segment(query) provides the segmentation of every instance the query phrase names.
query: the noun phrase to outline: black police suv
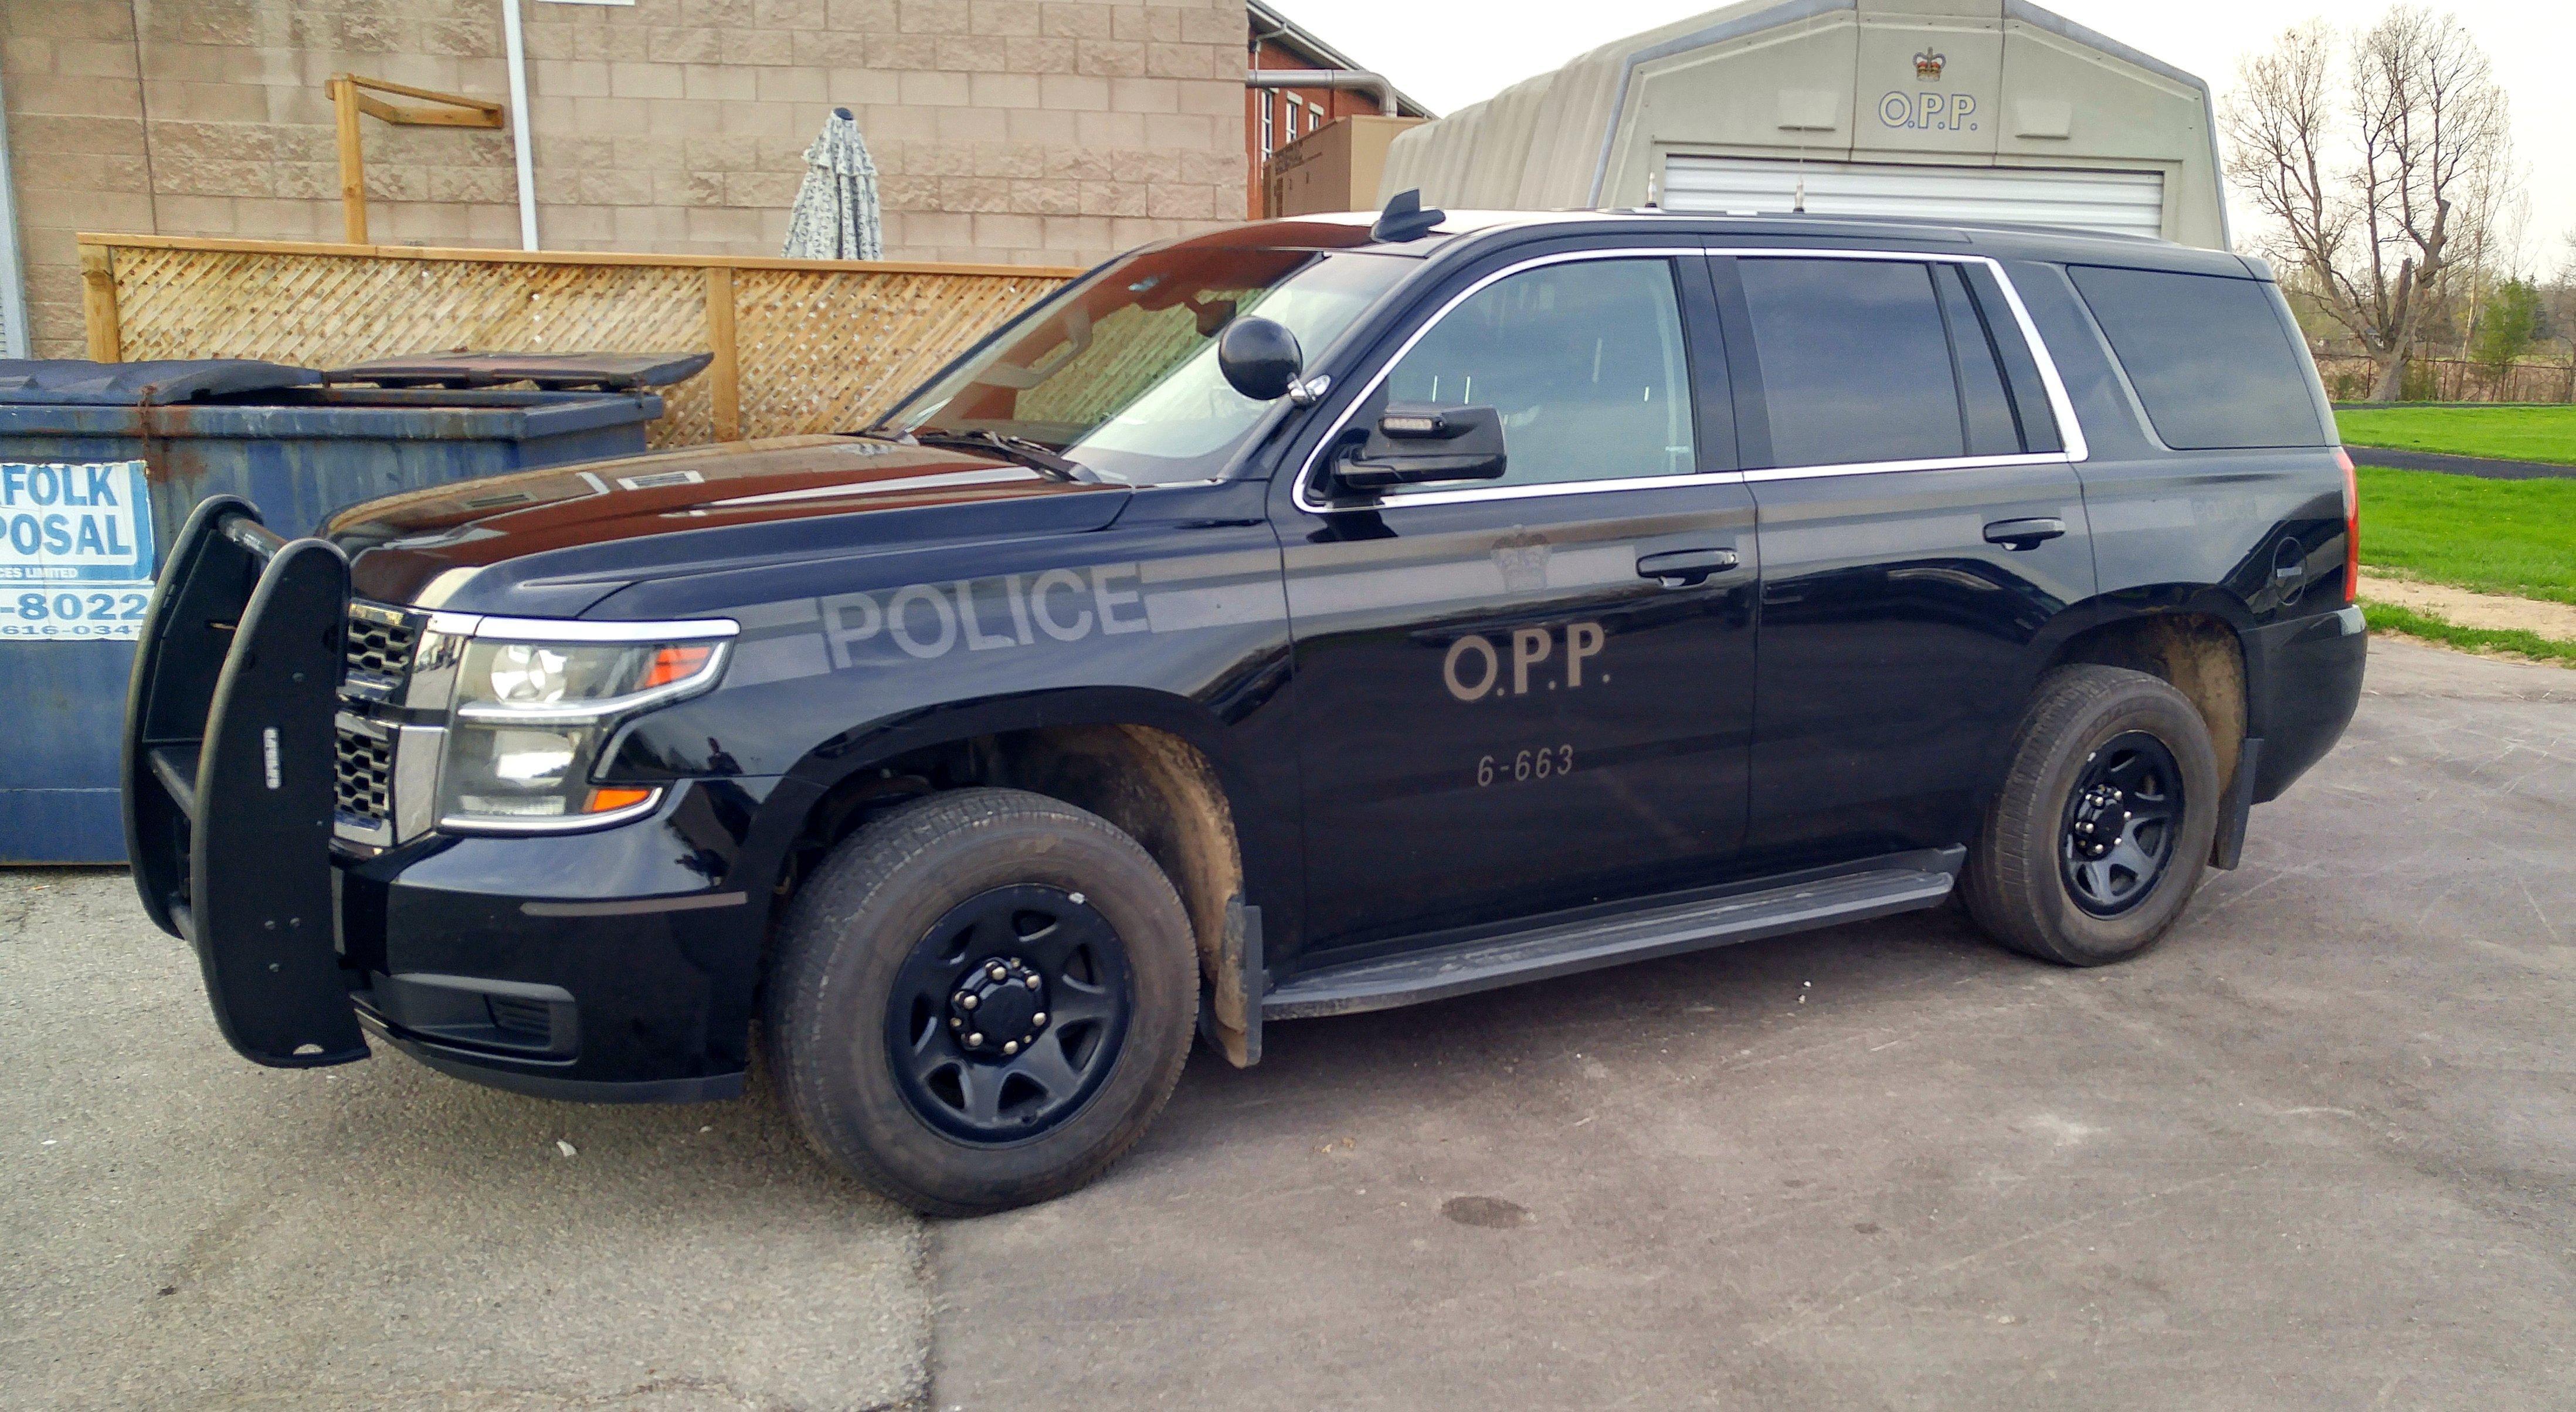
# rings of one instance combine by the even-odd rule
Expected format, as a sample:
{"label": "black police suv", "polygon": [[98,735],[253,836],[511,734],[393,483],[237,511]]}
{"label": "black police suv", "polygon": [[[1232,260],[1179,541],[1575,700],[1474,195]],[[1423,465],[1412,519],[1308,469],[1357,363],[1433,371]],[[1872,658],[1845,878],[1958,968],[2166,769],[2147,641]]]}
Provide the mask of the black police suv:
{"label": "black police suv", "polygon": [[2252,805],[2275,798],[2333,744],[2357,703],[2366,641],[2354,589],[2357,495],[2316,376],[2267,269],[2228,254],[2049,230],[1632,212],[1443,216],[1401,200],[1384,214],[1255,223],[1141,249],[1098,268],[998,329],[874,426],[535,472],[355,506],[313,538],[283,542],[239,499],[200,506],[166,566],[132,684],[127,800],[131,862],[151,917],[195,946],[224,1036],[257,1063],[325,1066],[366,1056],[366,1032],[449,1074],[552,1098],[680,1102],[738,1095],[757,1034],[794,1118],[825,1157],[924,1212],[977,1213],[1056,1196],[1097,1175],[1157,1114],[1197,1033],[1237,1066],[1256,1062],[1267,1022],[1369,1010],[1962,900],[2004,946],[2072,966],[2133,957],[2170,930],[2207,868],[2235,864]]}

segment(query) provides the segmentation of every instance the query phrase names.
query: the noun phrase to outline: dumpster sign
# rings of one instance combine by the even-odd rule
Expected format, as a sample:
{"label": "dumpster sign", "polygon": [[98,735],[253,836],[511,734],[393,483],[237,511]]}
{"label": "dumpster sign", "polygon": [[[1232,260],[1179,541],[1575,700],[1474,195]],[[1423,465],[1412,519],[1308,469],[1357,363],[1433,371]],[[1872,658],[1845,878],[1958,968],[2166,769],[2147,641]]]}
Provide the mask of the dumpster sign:
{"label": "dumpster sign", "polygon": [[151,592],[157,554],[143,460],[93,463],[0,462],[0,640],[137,639]]}

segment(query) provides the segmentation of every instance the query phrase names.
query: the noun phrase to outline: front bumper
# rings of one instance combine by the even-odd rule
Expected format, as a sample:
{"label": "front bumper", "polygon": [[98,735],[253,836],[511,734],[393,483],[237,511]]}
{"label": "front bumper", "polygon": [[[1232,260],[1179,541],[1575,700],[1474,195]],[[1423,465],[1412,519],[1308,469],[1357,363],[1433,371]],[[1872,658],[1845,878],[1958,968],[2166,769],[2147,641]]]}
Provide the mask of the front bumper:
{"label": "front bumper", "polygon": [[692,1101],[736,1094],[747,1062],[749,1025],[768,917],[768,894],[735,881],[761,869],[744,857],[768,782],[726,781],[682,784],[652,817],[616,828],[561,836],[506,838],[435,836],[405,850],[337,858],[340,945],[357,1010],[370,1032],[445,1072],[534,1095],[604,1101]]}
{"label": "front bumper", "polygon": [[128,853],[147,914],[195,948],[220,1030],[240,1054],[271,1067],[311,1067],[367,1058],[366,1031],[450,1073],[545,1096],[653,1102],[713,1098],[739,1092],[779,841],[755,838],[755,822],[795,813],[767,809],[775,781],[681,781],[666,789],[650,815],[615,827],[568,835],[467,838],[433,833],[380,849],[333,833],[349,792],[337,740],[348,593],[347,560],[325,540],[281,541],[245,502],[221,498],[200,507],[174,547],[145,623],[127,710],[125,797]]}

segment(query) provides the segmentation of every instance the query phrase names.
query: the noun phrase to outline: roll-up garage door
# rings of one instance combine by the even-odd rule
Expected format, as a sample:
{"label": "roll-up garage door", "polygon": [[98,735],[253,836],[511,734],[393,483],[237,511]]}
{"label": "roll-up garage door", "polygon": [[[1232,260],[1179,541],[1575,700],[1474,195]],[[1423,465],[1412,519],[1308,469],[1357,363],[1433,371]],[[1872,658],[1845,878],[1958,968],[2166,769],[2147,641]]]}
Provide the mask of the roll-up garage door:
{"label": "roll-up garage door", "polygon": [[2040,224],[2154,238],[2162,234],[2162,174],[2152,171],[1979,168],[1881,164],[1820,164],[1674,154],[1668,157],[1661,199],[1663,209],[1696,213],[1775,213],[1795,210],[1802,179],[1806,212],[1823,215],[1918,217],[1953,221]]}

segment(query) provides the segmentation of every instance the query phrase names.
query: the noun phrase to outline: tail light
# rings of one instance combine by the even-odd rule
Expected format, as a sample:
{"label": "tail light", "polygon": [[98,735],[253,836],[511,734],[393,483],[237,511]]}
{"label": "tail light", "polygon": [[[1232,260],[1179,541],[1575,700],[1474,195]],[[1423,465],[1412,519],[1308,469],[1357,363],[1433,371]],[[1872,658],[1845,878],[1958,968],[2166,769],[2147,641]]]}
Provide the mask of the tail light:
{"label": "tail light", "polygon": [[2343,473],[2343,498],[2346,544],[2344,583],[2344,602],[2348,605],[2357,600],[2359,562],[2359,500],[2355,465],[2346,449],[2338,446],[2337,459]]}

